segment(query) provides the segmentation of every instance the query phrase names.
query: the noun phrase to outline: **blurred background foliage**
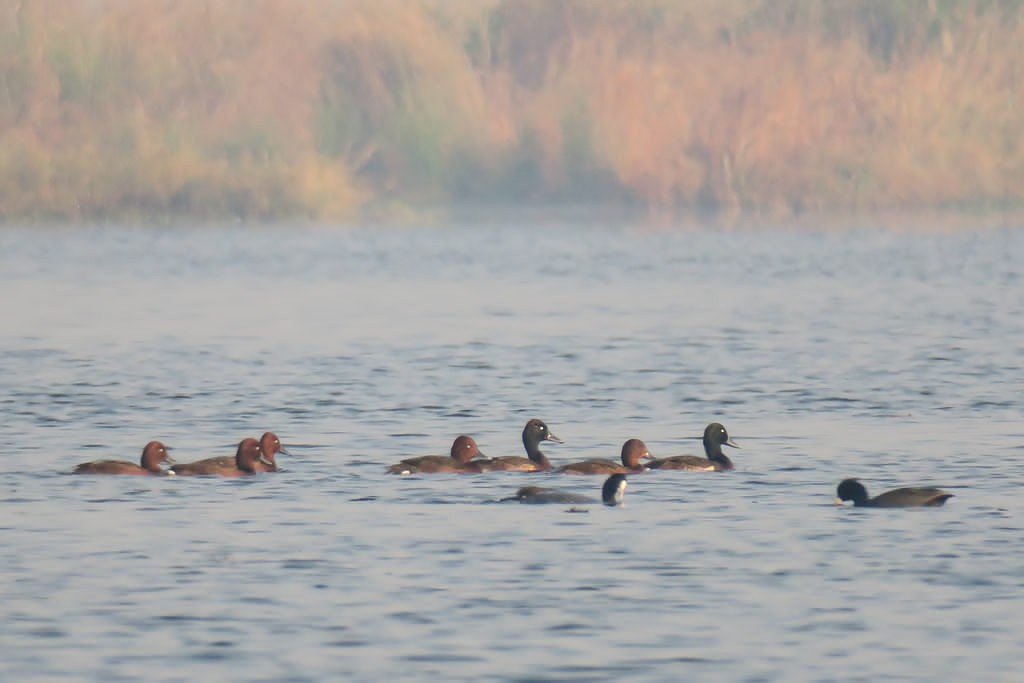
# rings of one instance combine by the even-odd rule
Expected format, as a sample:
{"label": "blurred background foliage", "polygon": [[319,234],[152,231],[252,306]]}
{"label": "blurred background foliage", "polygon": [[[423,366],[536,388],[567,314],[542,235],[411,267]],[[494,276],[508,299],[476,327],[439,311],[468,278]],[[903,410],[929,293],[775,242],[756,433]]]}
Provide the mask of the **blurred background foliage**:
{"label": "blurred background foliage", "polygon": [[616,204],[657,212],[699,211],[789,215],[807,212],[1017,207],[1024,198],[1024,0],[405,0],[0,0],[0,218],[7,220],[276,219],[342,220],[420,206]]}

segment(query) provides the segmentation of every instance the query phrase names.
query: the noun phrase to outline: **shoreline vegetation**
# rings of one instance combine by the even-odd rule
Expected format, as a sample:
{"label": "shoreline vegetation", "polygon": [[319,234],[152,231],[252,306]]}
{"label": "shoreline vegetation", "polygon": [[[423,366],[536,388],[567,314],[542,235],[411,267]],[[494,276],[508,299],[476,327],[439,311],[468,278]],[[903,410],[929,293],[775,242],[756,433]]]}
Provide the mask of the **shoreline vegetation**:
{"label": "shoreline vegetation", "polygon": [[680,4],[671,0],[142,0],[0,0],[0,222],[251,221],[301,220],[324,223],[413,214],[420,206],[610,206],[654,216],[680,215],[783,217],[949,210],[1017,214],[1024,205],[1024,0],[697,0]]}

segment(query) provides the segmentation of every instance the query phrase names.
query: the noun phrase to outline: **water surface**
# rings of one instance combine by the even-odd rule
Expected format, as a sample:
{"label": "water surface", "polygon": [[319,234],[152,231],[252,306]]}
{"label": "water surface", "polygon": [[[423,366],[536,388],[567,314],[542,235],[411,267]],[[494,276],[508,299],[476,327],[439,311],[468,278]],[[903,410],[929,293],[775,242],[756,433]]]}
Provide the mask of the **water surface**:
{"label": "water surface", "polygon": [[[1019,617],[1024,611],[1019,491],[1024,480],[1021,390],[1024,353],[1024,230],[650,230],[630,225],[495,222],[398,230],[281,228],[0,230],[0,415],[0,509],[6,561],[0,575],[0,676],[3,680],[230,681],[407,680],[478,681],[734,680],[738,681],[1015,680],[1021,667]],[[383,468],[402,457],[445,452],[456,434],[471,433],[488,455],[520,454],[522,425],[539,416],[566,442],[544,449],[556,464],[591,457],[616,457],[624,439],[640,436],[656,456],[699,451],[704,424],[721,420],[740,444],[733,473],[653,472],[631,476],[626,507],[571,513],[564,507],[493,503],[528,482],[597,494],[601,478],[515,473],[389,477]],[[160,438],[182,462],[232,452],[239,438],[274,429],[294,455],[278,458],[285,472],[239,480],[64,476],[77,462],[108,457],[136,460],[144,442]],[[837,481],[858,475],[873,493],[904,484],[940,485],[956,495],[937,510],[858,510],[831,505]]]}

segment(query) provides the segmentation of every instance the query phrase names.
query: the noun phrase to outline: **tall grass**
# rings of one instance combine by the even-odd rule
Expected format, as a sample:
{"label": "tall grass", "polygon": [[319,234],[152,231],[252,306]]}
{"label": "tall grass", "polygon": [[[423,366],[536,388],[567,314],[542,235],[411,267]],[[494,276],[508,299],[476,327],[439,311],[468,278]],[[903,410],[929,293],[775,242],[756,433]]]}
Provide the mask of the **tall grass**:
{"label": "tall grass", "polygon": [[696,0],[682,4],[671,0],[310,0],[0,0],[0,218],[54,220],[222,218],[339,220],[382,206],[467,202],[616,202],[669,211],[694,209],[775,214],[955,206],[1017,206],[1024,200],[1024,6],[1022,0]]}

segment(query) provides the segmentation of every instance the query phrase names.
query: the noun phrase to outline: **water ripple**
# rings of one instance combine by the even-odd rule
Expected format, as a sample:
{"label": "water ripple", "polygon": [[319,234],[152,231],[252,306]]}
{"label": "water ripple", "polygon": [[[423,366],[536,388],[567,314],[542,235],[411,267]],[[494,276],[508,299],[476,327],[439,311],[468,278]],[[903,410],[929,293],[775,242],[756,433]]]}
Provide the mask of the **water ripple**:
{"label": "water ripple", "polygon": [[[0,233],[0,261],[38,261],[33,270],[1,267],[5,334],[0,340],[3,535],[6,561],[0,584],[0,676],[5,680],[235,680],[658,681],[685,678],[746,681],[915,680],[926,677],[1014,680],[1022,663],[1012,624],[1023,607],[1018,493],[1024,476],[1020,359],[1024,335],[1020,231],[931,235],[874,232],[667,232],[596,226],[473,228],[417,231],[247,229],[60,233],[12,229]],[[732,473],[654,472],[630,475],[625,507],[493,505],[527,482],[597,496],[602,478],[517,473],[392,477],[384,467],[406,456],[446,453],[455,434],[471,433],[488,455],[521,455],[521,427],[539,416],[565,441],[543,447],[555,464],[595,457],[617,458],[623,439],[641,436],[656,455],[699,452],[704,424],[722,420],[740,444]],[[232,454],[239,439],[273,429],[292,453],[279,455],[282,472],[239,480],[65,476],[78,462],[104,457],[136,461],[144,442],[159,437],[180,461]],[[944,509],[908,511],[852,509],[831,504],[838,479],[860,477],[873,493],[904,484],[938,484],[956,493]],[[283,254],[291,266],[270,277],[237,267],[238,254]],[[487,278],[485,287],[443,275],[460,254]],[[524,250],[554,254],[544,266],[516,256]]]}

